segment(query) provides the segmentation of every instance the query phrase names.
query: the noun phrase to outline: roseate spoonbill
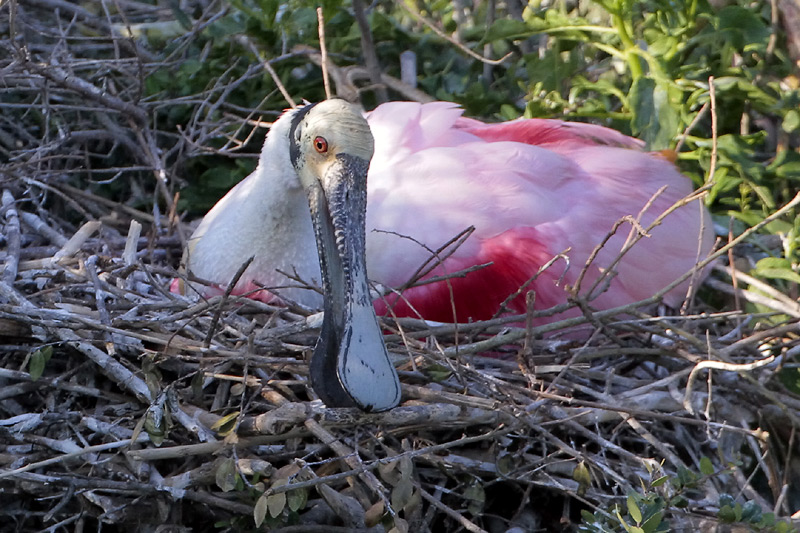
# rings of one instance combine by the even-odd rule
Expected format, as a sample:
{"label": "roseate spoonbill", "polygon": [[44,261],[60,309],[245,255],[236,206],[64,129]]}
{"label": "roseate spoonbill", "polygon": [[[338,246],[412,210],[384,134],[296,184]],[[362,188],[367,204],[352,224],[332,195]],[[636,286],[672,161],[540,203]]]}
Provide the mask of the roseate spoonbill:
{"label": "roseate spoonbill", "polygon": [[[491,318],[504,302],[508,312],[525,312],[525,291],[535,291],[535,307],[542,310],[566,301],[565,286],[574,284],[593,250],[623,216],[633,216],[644,228],[693,188],[664,155],[644,151],[642,142],[601,126],[544,119],[524,119],[490,125],[464,117],[456,104],[397,102],[382,105],[366,115],[375,142],[369,170],[366,224],[366,265],[371,279],[386,287],[401,287],[437,249],[470,225],[476,229],[459,247],[441,253],[445,260],[426,274],[427,278],[486,264],[490,265],[459,277],[389,293],[373,302],[376,311],[445,322]],[[182,264],[193,275],[224,288],[248,258],[255,257],[236,285],[235,294],[252,293],[265,302],[280,298],[318,307],[323,297],[286,276],[317,283],[321,276],[315,242],[315,228],[323,266],[322,281],[326,293],[340,291],[331,304],[352,290],[363,301],[362,268],[357,266],[359,287],[334,287],[352,266],[327,251],[333,241],[339,254],[357,255],[356,218],[345,228],[334,227],[321,205],[336,219],[348,210],[341,202],[363,197],[364,191],[313,185],[311,174],[329,167],[309,167],[305,157],[320,157],[318,146],[299,146],[294,134],[313,130],[302,125],[318,114],[329,127],[334,127],[337,151],[369,160],[369,137],[360,126],[346,131],[355,120],[327,109],[351,109],[342,103],[334,101],[286,112],[270,129],[256,171],[231,190],[204,218],[189,241]],[[651,296],[692,268],[709,251],[714,238],[709,215],[698,200],[675,210],[614,264],[629,235],[625,228],[610,237],[585,272],[582,287],[589,287],[610,267],[615,273],[605,291],[589,303],[596,308],[611,308]],[[344,378],[344,389],[327,393],[319,382],[323,366],[329,372],[333,363],[312,363],[312,382],[328,405],[344,403],[348,394],[357,404],[383,408],[393,401],[355,398]],[[363,185],[365,167],[338,162],[341,179]],[[371,327],[363,342],[376,346],[373,318],[360,306],[343,321],[365,320]],[[557,264],[539,273],[541,266],[569,247],[569,268]],[[676,307],[687,290],[685,284],[665,295],[665,303]],[[395,372],[384,363],[384,350],[379,357],[377,374],[391,377]],[[329,328],[341,329],[341,318],[327,319]],[[207,296],[219,289],[195,287]]]}

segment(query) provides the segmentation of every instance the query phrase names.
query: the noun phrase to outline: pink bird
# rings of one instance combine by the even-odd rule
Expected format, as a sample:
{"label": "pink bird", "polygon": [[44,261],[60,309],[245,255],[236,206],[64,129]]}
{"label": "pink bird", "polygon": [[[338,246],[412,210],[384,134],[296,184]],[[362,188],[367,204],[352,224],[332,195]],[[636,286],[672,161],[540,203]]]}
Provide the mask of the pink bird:
{"label": "pink bird", "polygon": [[[444,282],[410,288],[374,302],[378,313],[420,317],[443,322],[478,320],[492,317],[502,302],[532,278],[544,263],[570,247],[568,272],[558,261],[528,286],[536,293],[536,309],[544,309],[566,301],[565,285],[573,284],[589,255],[623,215],[636,216],[645,227],[675,202],[693,191],[690,182],[661,154],[642,151],[643,143],[602,126],[543,119],[522,119],[499,124],[487,124],[462,117],[462,110],[452,103],[393,102],[382,105],[366,115],[376,146],[368,174],[367,267],[372,280],[386,287],[402,287],[435,250],[470,226],[476,227],[472,236],[426,278],[440,275],[491,262],[490,266],[449,281],[452,289]],[[236,294],[250,293],[265,301],[274,301],[277,295],[311,307],[321,307],[322,297],[316,292],[299,288],[282,273],[296,273],[298,277],[318,286],[320,273],[307,201],[289,161],[287,133],[292,111],[275,123],[262,152],[258,168],[214,206],[191,237],[185,267],[196,276],[224,288],[247,258],[256,257],[237,285]],[[693,267],[709,250],[714,238],[708,212],[693,203],[674,212],[624,257],[609,288],[593,304],[601,309],[647,298]],[[624,227],[604,246],[583,284],[586,288],[618,254],[629,233]],[[685,287],[668,293],[666,304],[677,306],[685,294]],[[511,301],[509,311],[525,312],[523,296]],[[648,206],[655,193],[663,186],[667,189]]]}
{"label": "pink bird", "polygon": [[[591,253],[622,217],[631,216],[645,228],[677,201],[693,191],[691,184],[664,155],[644,151],[642,142],[601,126],[542,119],[524,119],[490,125],[462,116],[462,110],[452,103],[393,102],[381,105],[365,116],[375,142],[367,179],[366,264],[369,279],[385,288],[403,287],[434,252],[470,226],[475,231],[424,278],[429,278],[489,264],[464,276],[388,293],[372,303],[379,314],[414,316],[444,322],[487,319],[495,315],[504,301],[510,313],[525,313],[525,291],[535,291],[535,309],[545,309],[567,301],[566,287],[575,284]],[[289,110],[273,125],[264,145],[257,169],[214,206],[192,235],[183,260],[187,272],[224,288],[249,257],[254,257],[234,291],[268,301],[283,299],[318,308],[323,296],[287,278],[286,273],[315,285],[323,283],[315,242],[315,207],[308,184],[300,177],[308,156],[329,155],[328,138],[320,133],[302,149],[300,131],[310,131],[305,121],[322,111]],[[606,290],[589,304],[600,310],[648,298],[691,269],[712,248],[713,232],[709,216],[699,200],[675,210],[621,258]],[[587,270],[581,286],[587,289],[610,267],[629,237],[631,225],[623,225],[605,244]],[[686,294],[685,284],[666,294],[665,303],[676,307]],[[363,138],[340,132],[341,143],[368,144]],[[539,268],[567,249],[568,264],[559,260],[541,273]],[[332,235],[337,247],[347,236],[344,230]],[[338,200],[326,198],[333,218]],[[216,289],[199,286],[195,287],[207,297]],[[326,173],[322,165],[316,175]]]}

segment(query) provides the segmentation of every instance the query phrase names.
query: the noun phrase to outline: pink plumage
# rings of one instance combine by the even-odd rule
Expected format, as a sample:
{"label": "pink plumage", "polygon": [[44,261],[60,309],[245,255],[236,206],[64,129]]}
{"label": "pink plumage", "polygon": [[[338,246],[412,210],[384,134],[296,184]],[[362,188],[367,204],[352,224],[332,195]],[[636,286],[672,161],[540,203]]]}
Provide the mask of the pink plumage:
{"label": "pink plumage", "polygon": [[[402,287],[435,250],[469,226],[475,226],[474,234],[427,277],[450,273],[487,262],[492,265],[463,277],[407,289],[400,295],[392,293],[374,303],[378,312],[450,322],[492,318],[501,303],[537,274],[541,266],[569,247],[569,265],[560,259],[527,286],[536,293],[536,310],[566,302],[565,286],[574,284],[590,253],[622,216],[633,216],[646,228],[658,215],[692,191],[691,182],[661,155],[643,151],[642,142],[601,126],[542,119],[524,119],[493,125],[462,117],[462,110],[450,103],[394,102],[380,106],[367,115],[376,144],[368,178],[367,263],[369,278],[386,287]],[[289,176],[276,176],[288,167],[278,149],[279,141],[267,139],[259,168],[215,206],[193,236],[185,266],[197,276],[224,286],[252,252],[258,256],[237,286],[237,292],[260,285],[269,288],[285,286],[288,281],[275,270],[295,271],[307,281],[320,281],[316,255],[269,243],[273,238],[315,251],[306,201],[296,195]],[[600,309],[648,298],[689,270],[712,248],[713,232],[708,213],[698,200],[673,212],[625,255],[606,291],[591,303]],[[608,242],[588,270],[582,286],[588,289],[624,246],[631,227],[625,224]],[[319,305],[319,294],[297,289],[275,289],[260,298],[270,300],[273,293],[311,305]],[[677,305],[686,293],[685,285],[666,295],[667,304]],[[525,296],[516,297],[508,306],[509,312],[525,312]],[[258,230],[249,231],[232,211],[246,212]],[[268,137],[281,135],[287,128],[289,118],[279,120]],[[279,204],[273,197],[283,194],[287,197]],[[235,243],[238,234],[245,242]]]}

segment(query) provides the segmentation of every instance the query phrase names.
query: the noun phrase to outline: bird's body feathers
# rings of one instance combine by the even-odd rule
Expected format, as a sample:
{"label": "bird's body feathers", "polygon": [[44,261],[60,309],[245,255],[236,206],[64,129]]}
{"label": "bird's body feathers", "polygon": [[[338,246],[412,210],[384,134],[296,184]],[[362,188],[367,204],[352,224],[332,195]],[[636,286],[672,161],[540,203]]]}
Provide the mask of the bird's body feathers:
{"label": "bird's body feathers", "polygon": [[[691,182],[661,155],[642,151],[641,142],[600,126],[539,119],[521,120],[494,125],[463,118],[457,105],[441,102],[426,104],[399,102],[381,105],[367,116],[376,144],[368,178],[367,238],[367,269],[370,278],[386,287],[402,287],[434,251],[471,225],[475,232],[427,277],[436,276],[491,262],[490,266],[462,277],[408,289],[401,294],[391,293],[375,304],[379,313],[391,312],[441,321],[486,319],[494,315],[501,303],[526,283],[536,294],[535,308],[542,309],[566,301],[565,287],[574,283],[593,249],[604,239],[618,220],[630,215],[644,228],[674,203],[691,192]],[[237,186],[212,209],[193,235],[184,261],[192,274],[224,287],[247,258],[256,256],[237,287],[237,293],[260,286],[274,288],[261,299],[272,299],[274,294],[311,306],[320,306],[322,296],[311,290],[281,288],[293,284],[279,270],[319,284],[319,267],[306,199],[289,162],[288,149],[281,144],[290,119],[281,118],[270,132],[257,170]],[[714,239],[708,214],[699,202],[693,202],[673,212],[623,257],[607,290],[591,304],[604,309],[647,298],[692,268],[709,250]],[[621,251],[633,225],[625,224],[609,239],[588,270],[582,286],[588,289]],[[568,249],[569,265],[560,260],[531,282],[543,264]],[[525,311],[524,295],[510,301],[508,312]],[[668,294],[666,302],[676,305],[686,292],[684,286]]]}

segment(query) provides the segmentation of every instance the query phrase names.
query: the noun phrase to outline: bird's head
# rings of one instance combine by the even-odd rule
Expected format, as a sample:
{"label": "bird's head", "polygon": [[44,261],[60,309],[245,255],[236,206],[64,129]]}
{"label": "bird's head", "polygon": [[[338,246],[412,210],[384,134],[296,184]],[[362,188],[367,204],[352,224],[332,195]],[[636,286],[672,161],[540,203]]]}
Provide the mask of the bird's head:
{"label": "bird's head", "polygon": [[289,153],[292,164],[307,195],[318,248],[324,293],[324,317],[321,333],[312,357],[310,372],[312,387],[328,406],[336,407],[355,405],[367,411],[382,411],[396,406],[400,399],[400,384],[384,343],[371,302],[366,274],[365,237],[368,168],[374,149],[373,138],[367,122],[357,107],[341,100],[328,100],[315,105],[310,105],[294,112],[289,131]]}
{"label": "bird's head", "polygon": [[332,99],[299,109],[292,118],[290,133],[290,157],[302,184],[306,190],[321,185],[325,190],[331,186],[327,181],[335,176],[339,166],[353,164],[361,166],[369,163],[374,151],[374,142],[368,123],[356,106],[339,99]]}

